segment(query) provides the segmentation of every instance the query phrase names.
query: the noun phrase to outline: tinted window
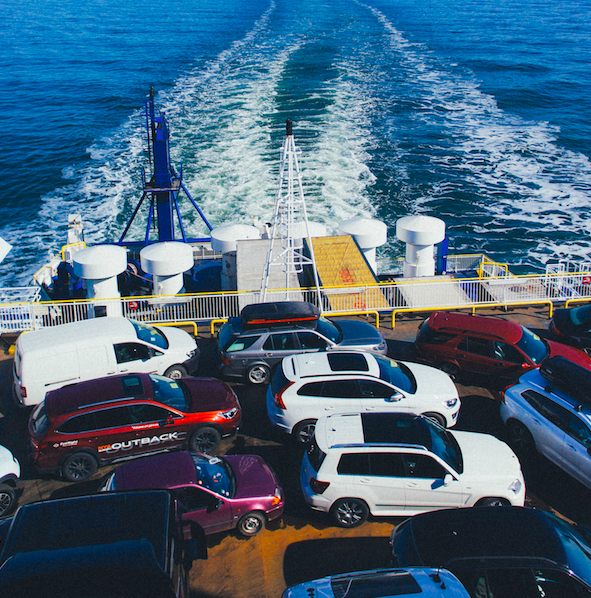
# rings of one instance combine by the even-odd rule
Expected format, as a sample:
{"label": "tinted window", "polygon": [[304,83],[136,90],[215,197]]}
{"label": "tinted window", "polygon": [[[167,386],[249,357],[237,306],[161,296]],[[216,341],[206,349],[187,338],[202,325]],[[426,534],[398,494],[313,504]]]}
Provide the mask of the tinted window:
{"label": "tinted window", "polygon": [[319,349],[321,350],[327,348],[327,343],[325,339],[312,332],[298,332],[297,335],[300,345],[301,349],[308,350]]}
{"label": "tinted window", "polygon": [[566,409],[558,405],[546,396],[531,390],[527,390],[522,393],[522,396],[543,416],[552,423],[564,430],[567,430],[570,422],[571,416],[570,412]]}
{"label": "tinted window", "polygon": [[369,371],[369,367],[367,359],[363,354],[355,353],[329,353],[327,357],[331,371],[358,371],[365,372]]}
{"label": "tinted window", "polygon": [[318,472],[326,455],[318,446],[312,438],[312,441],[309,445],[307,451],[307,455],[311,465],[316,472]]}
{"label": "tinted window", "polygon": [[166,420],[167,416],[172,414],[167,410],[155,405],[147,404],[137,404],[129,406],[129,410],[131,414],[132,422],[135,423],[162,421]]}
{"label": "tinted window", "polygon": [[285,350],[293,351],[295,348],[295,343],[294,334],[290,332],[285,332],[281,333],[276,333],[269,335],[263,346],[264,350],[287,351]]}
{"label": "tinted window", "polygon": [[336,398],[360,398],[360,391],[356,380],[332,380],[324,382],[323,392],[325,397]]}
{"label": "tinted window", "polygon": [[232,352],[241,351],[246,349],[253,345],[260,337],[260,335],[253,336],[240,337],[234,340],[226,350],[226,352]]}
{"label": "tinted window", "polygon": [[117,363],[124,363],[132,361],[149,359],[151,355],[148,347],[144,345],[136,343],[121,343],[121,344],[114,345]]}
{"label": "tinted window", "polygon": [[[303,385],[299,390],[298,388],[297,394],[303,396],[324,396],[323,391],[324,386],[324,382],[313,382]],[[275,381],[272,385],[275,386]]]}
{"label": "tinted window", "polygon": [[219,499],[203,490],[193,487],[186,487],[182,488],[178,488],[173,491],[175,498],[185,505],[189,511],[201,509],[213,506],[217,503]]}
{"label": "tinted window", "polygon": [[472,354],[489,357],[491,356],[491,341],[486,339],[482,339],[475,337],[466,337],[461,340],[457,347],[459,351],[465,351]]}
{"label": "tinted window", "polygon": [[435,479],[443,479],[448,472],[434,459],[431,456],[422,454],[403,454],[405,477],[409,477]]}
{"label": "tinted window", "polygon": [[591,447],[591,431],[587,425],[580,419],[576,415],[572,414],[569,425],[567,430],[566,430],[568,434],[579,442],[586,447]]}
{"label": "tinted window", "polygon": [[370,475],[369,455],[366,453],[352,453],[350,454],[343,454],[340,459],[339,464],[337,468],[337,472],[342,475]]}
{"label": "tinted window", "polygon": [[438,345],[446,343],[456,337],[454,334],[445,332],[438,331],[431,328],[426,322],[420,327],[418,335],[417,340],[423,343],[432,344]]}
{"label": "tinted window", "polygon": [[50,423],[46,413],[44,400],[36,407],[32,413],[31,418],[31,424],[35,432],[40,435],[44,433],[47,429]]}
{"label": "tinted window", "polygon": [[506,343],[498,342],[494,342],[494,350],[495,358],[504,361],[512,363],[520,364],[526,362],[524,355],[514,346]]}
{"label": "tinted window", "polygon": [[97,429],[93,413],[71,417],[60,425],[57,431],[64,433],[75,433],[84,432]]}
{"label": "tinted window", "polygon": [[379,382],[368,380],[358,380],[361,396],[363,398],[388,398],[395,394],[395,390],[388,386]]}
{"label": "tinted window", "polygon": [[135,422],[127,406],[121,406],[123,407],[118,407],[99,410],[94,413],[95,417],[96,427],[98,429],[119,427],[124,426],[128,426]]}
{"label": "tinted window", "polygon": [[404,467],[402,457],[402,455],[398,453],[372,453],[370,456],[370,475],[374,476],[393,477],[400,477],[404,475]]}

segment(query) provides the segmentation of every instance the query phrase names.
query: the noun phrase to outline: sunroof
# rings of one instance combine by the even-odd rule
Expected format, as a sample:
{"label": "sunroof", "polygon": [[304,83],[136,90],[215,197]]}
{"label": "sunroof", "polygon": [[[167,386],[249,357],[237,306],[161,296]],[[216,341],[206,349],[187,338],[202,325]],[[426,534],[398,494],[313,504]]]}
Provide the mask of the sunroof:
{"label": "sunroof", "polygon": [[366,372],[369,371],[369,366],[365,355],[357,353],[332,352],[328,354],[329,365],[332,371],[362,371]]}

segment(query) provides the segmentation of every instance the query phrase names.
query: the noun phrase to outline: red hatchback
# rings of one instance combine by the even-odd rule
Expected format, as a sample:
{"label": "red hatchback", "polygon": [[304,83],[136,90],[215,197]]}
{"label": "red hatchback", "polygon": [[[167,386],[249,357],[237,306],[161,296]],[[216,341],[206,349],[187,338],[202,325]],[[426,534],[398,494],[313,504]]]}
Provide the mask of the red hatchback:
{"label": "red hatchback", "polygon": [[462,372],[471,372],[489,375],[507,380],[519,378],[526,371],[538,367],[546,357],[558,355],[591,370],[591,358],[585,353],[577,349],[558,343],[542,339],[535,333],[517,323],[493,316],[473,316],[468,314],[451,312],[435,312],[421,324],[415,342],[416,353],[421,360],[444,370],[453,378],[459,377]]}
{"label": "red hatchback", "polygon": [[35,408],[29,419],[30,459],[39,471],[59,473],[68,481],[82,481],[91,476],[99,465],[125,460],[140,455],[187,447],[193,451],[214,451],[222,438],[236,433],[241,422],[241,408],[234,391],[225,383],[213,378],[186,378],[175,380],[152,374],[130,374],[107,377],[73,384],[47,393],[45,400]]}

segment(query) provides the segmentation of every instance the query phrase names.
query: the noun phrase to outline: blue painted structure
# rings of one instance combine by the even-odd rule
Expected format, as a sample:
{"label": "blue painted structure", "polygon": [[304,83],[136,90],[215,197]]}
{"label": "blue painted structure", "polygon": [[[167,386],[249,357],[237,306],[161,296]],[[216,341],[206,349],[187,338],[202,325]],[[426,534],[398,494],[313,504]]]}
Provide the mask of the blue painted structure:
{"label": "blue painted structure", "polygon": [[[148,141],[148,149],[152,173],[149,180],[146,180],[146,172],[142,170],[143,193],[117,244],[129,246],[148,245],[150,241],[150,234],[154,220],[157,226],[159,242],[179,240],[186,242],[200,242],[209,241],[209,238],[187,238],[181,216],[179,205],[179,194],[183,191],[208,228],[212,231],[212,226],[190,194],[182,179],[182,166],[178,174],[170,160],[169,127],[163,110],[156,116],[153,89],[151,86],[149,99],[146,103],[146,125]],[[145,234],[143,242],[125,242],[125,238],[134,220],[146,198],[149,198],[149,210]],[[175,215],[181,237],[177,238]]]}

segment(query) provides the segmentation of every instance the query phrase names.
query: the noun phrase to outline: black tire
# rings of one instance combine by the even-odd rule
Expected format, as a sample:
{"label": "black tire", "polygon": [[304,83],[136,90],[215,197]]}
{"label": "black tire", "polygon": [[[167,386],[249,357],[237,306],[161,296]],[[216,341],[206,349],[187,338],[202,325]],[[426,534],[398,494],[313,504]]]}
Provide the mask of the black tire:
{"label": "black tire", "polygon": [[535,442],[527,427],[517,420],[510,420],[507,424],[509,435],[509,442],[517,452],[524,454],[529,454],[534,452],[535,446]]}
{"label": "black tire", "polygon": [[447,427],[447,423],[444,417],[440,414],[432,412],[428,412],[421,414],[425,417],[435,422],[441,426],[441,427],[445,428]]}
{"label": "black tire", "polygon": [[451,379],[455,381],[459,379],[461,374],[461,370],[459,366],[451,362],[445,362],[439,366],[439,370],[440,369],[447,374]]}
{"label": "black tire", "polygon": [[0,484],[0,517],[9,513],[16,503],[16,494],[14,489],[9,486],[5,484]]}
{"label": "black tire", "polygon": [[262,531],[265,527],[266,521],[264,515],[258,512],[253,511],[242,516],[237,525],[237,531],[244,536],[250,537],[255,535]]}
{"label": "black tire", "polygon": [[511,504],[506,499],[497,497],[489,497],[478,500],[477,506],[486,507],[493,507],[508,506]]}
{"label": "black tire", "polygon": [[96,458],[89,453],[83,452],[77,452],[69,455],[64,461],[62,467],[62,475],[64,479],[70,482],[81,482],[87,480],[96,472],[98,465]]}
{"label": "black tire", "polygon": [[336,501],[331,508],[331,514],[337,525],[344,528],[354,528],[364,523],[367,519],[369,515],[369,510],[367,504],[362,500],[354,498],[344,498]]}
{"label": "black tire", "polygon": [[292,433],[293,436],[296,441],[301,444],[305,444],[310,441],[314,433],[316,422],[316,420],[310,420],[304,420],[300,422],[293,428]]}
{"label": "black tire", "polygon": [[195,430],[191,435],[189,441],[189,449],[193,452],[203,452],[207,453],[215,450],[219,445],[221,441],[221,434],[215,427],[205,426]]}
{"label": "black tire", "polygon": [[165,372],[164,375],[165,376],[172,379],[179,379],[187,376],[188,374],[186,368],[183,366],[178,364],[169,367]]}
{"label": "black tire", "polygon": [[270,368],[264,364],[257,364],[252,366],[248,369],[246,377],[249,383],[257,385],[269,383],[270,377]]}

